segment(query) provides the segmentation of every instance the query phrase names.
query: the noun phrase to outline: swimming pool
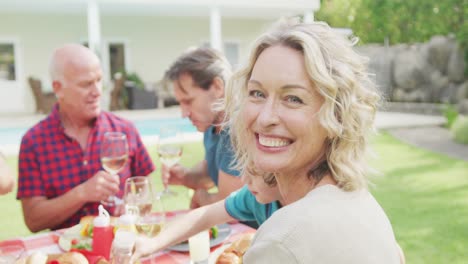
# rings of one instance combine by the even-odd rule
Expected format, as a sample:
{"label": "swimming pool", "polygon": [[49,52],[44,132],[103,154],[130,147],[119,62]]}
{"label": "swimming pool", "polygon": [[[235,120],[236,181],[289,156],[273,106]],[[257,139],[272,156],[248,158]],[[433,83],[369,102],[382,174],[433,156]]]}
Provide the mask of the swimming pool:
{"label": "swimming pool", "polygon": [[[190,136],[185,138],[189,140],[193,139],[197,140],[200,139],[200,134],[188,119],[180,118],[159,118],[157,119],[133,120],[134,123],[145,143],[151,144],[155,143],[154,139],[159,133],[161,128],[168,125],[178,127],[182,133]],[[18,152],[22,137],[30,127],[11,127],[7,128],[0,128],[0,150],[4,152],[13,153]]]}

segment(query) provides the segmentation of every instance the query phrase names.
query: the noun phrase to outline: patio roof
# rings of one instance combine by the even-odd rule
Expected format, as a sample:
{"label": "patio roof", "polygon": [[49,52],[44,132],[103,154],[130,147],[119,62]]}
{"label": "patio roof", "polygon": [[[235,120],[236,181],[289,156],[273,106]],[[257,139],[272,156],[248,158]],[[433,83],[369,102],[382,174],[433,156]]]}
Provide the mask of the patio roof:
{"label": "patio roof", "polygon": [[[276,18],[283,16],[302,14],[305,12],[313,12],[318,10],[320,6],[320,0],[95,0],[98,5],[102,15],[132,15],[187,16],[197,16],[204,17],[209,16],[211,8],[216,7],[219,9],[223,17],[244,17],[267,18]],[[82,0],[16,0],[12,1],[8,0],[0,0],[0,12],[7,12],[44,13],[86,14],[88,1]]]}

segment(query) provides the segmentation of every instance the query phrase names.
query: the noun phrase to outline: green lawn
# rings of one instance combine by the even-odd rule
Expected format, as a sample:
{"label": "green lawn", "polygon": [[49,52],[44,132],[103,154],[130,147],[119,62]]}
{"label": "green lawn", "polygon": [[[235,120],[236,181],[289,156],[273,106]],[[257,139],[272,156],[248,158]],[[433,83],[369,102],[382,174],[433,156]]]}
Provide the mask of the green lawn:
{"label": "green lawn", "polygon": [[406,253],[407,263],[415,264],[420,263],[466,263],[468,256],[468,162],[450,158],[403,144],[385,133],[374,140],[374,147],[379,156],[373,165],[382,173],[382,177],[373,180],[376,186],[371,189],[376,198],[385,210],[391,221],[399,243]]}
{"label": "green lawn", "polygon": [[[383,174],[372,179],[375,184],[371,190],[388,215],[393,225],[397,240],[406,253],[407,263],[465,263],[468,258],[468,252],[466,248],[468,244],[468,162],[454,159],[406,145],[385,133],[375,137],[373,142],[374,148],[378,156],[371,164]],[[14,193],[0,198],[0,206],[3,212],[0,221],[0,240],[29,234],[24,224],[19,203],[14,198]],[[203,149],[201,143],[194,143],[184,146],[184,156],[182,161],[184,165],[190,166],[203,157]],[[171,187],[179,193],[177,197],[166,200],[169,209],[178,209],[187,208],[190,195],[184,187]],[[153,177],[158,191],[162,189],[159,174],[154,173]],[[8,161],[12,167],[16,169],[16,157],[10,157]],[[157,160],[154,146],[150,150],[152,156]]]}

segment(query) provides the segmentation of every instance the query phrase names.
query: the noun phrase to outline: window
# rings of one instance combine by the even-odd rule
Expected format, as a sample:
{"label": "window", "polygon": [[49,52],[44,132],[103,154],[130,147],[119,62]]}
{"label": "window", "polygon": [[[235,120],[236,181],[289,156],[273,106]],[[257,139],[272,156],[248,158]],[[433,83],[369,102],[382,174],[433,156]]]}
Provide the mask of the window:
{"label": "window", "polygon": [[[125,43],[121,41],[116,41],[114,42],[107,42],[107,52],[109,53],[104,52],[101,58],[105,72],[109,73],[110,80],[114,80],[115,74],[119,72],[124,73],[126,72],[126,62],[125,57],[126,59],[125,48]],[[82,42],[82,45],[88,47],[88,42]]]}
{"label": "window", "polygon": [[15,81],[16,79],[15,67],[14,44],[0,43],[0,80],[6,80]]}

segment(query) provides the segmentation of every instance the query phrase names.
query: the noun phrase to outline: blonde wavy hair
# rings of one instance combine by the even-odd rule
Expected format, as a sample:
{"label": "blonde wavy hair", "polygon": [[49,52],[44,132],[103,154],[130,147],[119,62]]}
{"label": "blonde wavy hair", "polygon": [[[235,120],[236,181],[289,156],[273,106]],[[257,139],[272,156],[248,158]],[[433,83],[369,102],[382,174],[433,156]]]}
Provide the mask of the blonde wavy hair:
{"label": "blonde wavy hair", "polygon": [[[300,51],[304,56],[306,70],[313,85],[325,100],[318,113],[319,122],[327,132],[324,152],[326,169],[337,182],[339,187],[346,191],[350,191],[368,187],[367,173],[369,168],[366,161],[369,133],[374,131],[374,120],[380,96],[367,71],[367,58],[358,55],[352,48],[356,41],[347,39],[332,30],[327,24],[322,22],[302,23],[290,19],[280,21],[270,30],[262,35],[256,40],[247,64],[233,74],[226,88],[223,106],[226,114],[225,125],[229,126],[232,135],[231,138],[237,159],[235,167],[241,171],[253,160],[247,149],[247,128],[242,116],[244,101],[248,96],[247,91],[247,84],[259,55],[269,47],[280,45]],[[315,157],[310,157],[312,162]]]}

